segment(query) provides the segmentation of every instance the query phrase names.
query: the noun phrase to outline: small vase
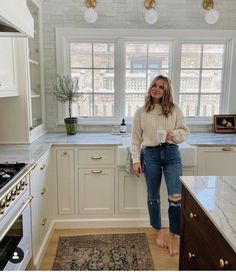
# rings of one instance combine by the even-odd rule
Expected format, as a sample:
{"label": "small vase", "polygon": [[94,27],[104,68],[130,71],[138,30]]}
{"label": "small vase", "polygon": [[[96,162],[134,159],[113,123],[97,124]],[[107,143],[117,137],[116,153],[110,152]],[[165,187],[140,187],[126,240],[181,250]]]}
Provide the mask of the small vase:
{"label": "small vase", "polygon": [[76,135],[77,131],[78,122],[78,118],[77,117],[73,117],[71,118],[65,118],[64,121],[66,125],[66,129],[67,135]]}

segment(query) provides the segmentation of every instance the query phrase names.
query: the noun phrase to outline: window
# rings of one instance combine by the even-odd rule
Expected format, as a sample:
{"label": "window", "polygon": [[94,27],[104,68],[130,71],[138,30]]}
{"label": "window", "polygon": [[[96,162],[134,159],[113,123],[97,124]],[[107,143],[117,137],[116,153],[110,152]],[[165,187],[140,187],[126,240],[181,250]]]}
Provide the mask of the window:
{"label": "window", "polygon": [[155,76],[162,74],[168,76],[169,72],[169,65],[170,43],[156,43],[138,42],[134,43],[126,42],[125,47],[126,70],[125,83],[125,117],[133,117],[136,109],[144,104],[144,98],[147,91],[148,86]]}
{"label": "window", "polygon": [[199,44],[195,43],[187,44],[183,43],[181,47],[181,60],[180,83],[179,103],[186,117],[210,117],[215,114],[219,114],[221,105],[220,106],[223,84],[223,69],[225,49],[225,45],[220,43],[218,44]]}
{"label": "window", "polygon": [[77,103],[73,105],[73,115],[77,116],[96,117],[107,117],[114,116],[114,44],[108,43],[70,43],[71,69],[71,75],[79,77],[79,86],[80,90],[83,94],[83,97]]}
{"label": "window", "polygon": [[[137,30],[79,29],[75,30],[59,29],[57,33],[57,73],[62,74],[71,73],[72,76],[79,76],[80,90],[84,94],[83,98],[73,105],[73,115],[78,116],[81,124],[116,124],[125,117],[127,122],[131,122],[136,109],[143,105],[146,92],[151,81],[156,75],[161,74],[168,76],[172,79],[175,100],[180,106],[189,124],[212,124],[212,116],[216,114],[227,113],[230,105],[230,90],[234,84],[231,75],[233,67],[231,60],[234,47],[234,31],[214,32],[215,38],[208,38],[213,34],[209,31],[187,31],[145,30],[141,32]],[[63,121],[65,110],[64,105],[59,104],[59,121]]]}

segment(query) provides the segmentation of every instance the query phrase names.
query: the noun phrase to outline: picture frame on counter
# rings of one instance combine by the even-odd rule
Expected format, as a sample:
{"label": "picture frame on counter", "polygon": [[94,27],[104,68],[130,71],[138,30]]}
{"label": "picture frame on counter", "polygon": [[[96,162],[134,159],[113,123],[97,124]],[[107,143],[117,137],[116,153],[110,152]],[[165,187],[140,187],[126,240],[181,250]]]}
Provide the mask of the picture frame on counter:
{"label": "picture frame on counter", "polygon": [[236,114],[226,114],[224,115],[215,115],[213,116],[214,132],[217,133],[236,133]]}

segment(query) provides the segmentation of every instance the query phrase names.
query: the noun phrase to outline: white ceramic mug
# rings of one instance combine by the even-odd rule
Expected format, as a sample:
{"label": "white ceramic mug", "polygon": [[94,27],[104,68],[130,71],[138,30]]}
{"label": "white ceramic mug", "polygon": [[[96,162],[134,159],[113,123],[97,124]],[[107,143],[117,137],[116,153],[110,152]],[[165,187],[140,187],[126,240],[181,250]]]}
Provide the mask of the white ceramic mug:
{"label": "white ceramic mug", "polygon": [[158,143],[164,143],[166,141],[167,131],[163,130],[157,130],[157,139]]}

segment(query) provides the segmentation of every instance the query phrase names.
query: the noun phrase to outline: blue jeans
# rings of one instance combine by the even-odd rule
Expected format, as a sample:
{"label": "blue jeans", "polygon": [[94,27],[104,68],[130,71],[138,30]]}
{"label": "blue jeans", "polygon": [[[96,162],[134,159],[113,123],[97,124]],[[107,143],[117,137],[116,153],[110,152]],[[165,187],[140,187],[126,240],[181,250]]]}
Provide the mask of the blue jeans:
{"label": "blue jeans", "polygon": [[[182,174],[182,166],[180,153],[178,145],[165,143],[160,145],[152,147],[146,147],[142,149],[141,155],[141,159],[142,167],[144,172],[147,185],[148,205],[149,214],[150,218],[150,222],[153,227],[158,230],[162,228],[161,221],[160,204],[161,206],[160,193],[160,189],[162,177],[162,173],[164,173],[165,180],[167,188],[168,196],[172,196],[174,194],[181,194],[181,184],[179,176],[183,175]],[[168,210],[169,222],[169,226],[170,232],[180,235],[180,215],[181,199],[175,201],[168,198],[169,206]]]}

